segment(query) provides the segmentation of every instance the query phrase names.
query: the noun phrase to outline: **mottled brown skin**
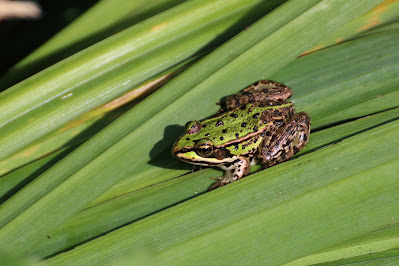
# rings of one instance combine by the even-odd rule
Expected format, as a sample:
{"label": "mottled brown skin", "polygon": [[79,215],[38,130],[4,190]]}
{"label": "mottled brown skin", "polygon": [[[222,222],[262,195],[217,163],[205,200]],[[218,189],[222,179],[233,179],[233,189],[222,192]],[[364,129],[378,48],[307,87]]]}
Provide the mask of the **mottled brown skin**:
{"label": "mottled brown skin", "polygon": [[267,141],[263,141],[257,157],[263,166],[267,168],[276,164],[280,163],[289,159],[301,150],[308,142],[310,130],[310,119],[307,113],[301,112],[294,115],[290,118],[284,121],[282,125],[278,127],[275,134]]}
{"label": "mottled brown skin", "polygon": [[226,109],[230,110],[236,107],[249,103],[262,103],[266,106],[270,105],[275,105],[276,103],[283,102],[292,96],[292,89],[289,87],[281,83],[267,80],[261,80],[256,82],[245,88],[236,94],[226,97]]}

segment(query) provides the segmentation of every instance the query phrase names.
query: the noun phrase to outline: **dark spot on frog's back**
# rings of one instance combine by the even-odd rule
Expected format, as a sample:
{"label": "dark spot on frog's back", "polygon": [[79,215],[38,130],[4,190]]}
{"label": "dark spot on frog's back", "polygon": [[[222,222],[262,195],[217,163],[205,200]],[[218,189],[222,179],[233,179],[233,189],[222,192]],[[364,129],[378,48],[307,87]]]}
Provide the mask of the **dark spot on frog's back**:
{"label": "dark spot on frog's back", "polygon": [[254,132],[258,131],[258,127],[256,125],[253,129]]}
{"label": "dark spot on frog's back", "polygon": [[210,133],[206,133],[205,135],[206,137],[210,136]]}
{"label": "dark spot on frog's back", "polygon": [[235,133],[236,138],[239,138],[239,133]]}
{"label": "dark spot on frog's back", "polygon": [[231,117],[236,118],[239,116],[236,114],[230,114]]}
{"label": "dark spot on frog's back", "polygon": [[222,133],[226,133],[227,131],[227,129],[223,129],[222,132]]}
{"label": "dark spot on frog's back", "polygon": [[222,137],[220,137],[220,140],[223,141],[225,139]]}
{"label": "dark spot on frog's back", "polygon": [[223,121],[219,120],[219,122],[218,120],[215,126],[217,127],[223,125],[224,125]]}
{"label": "dark spot on frog's back", "polygon": [[241,124],[241,127],[246,127],[247,125],[247,123],[245,122]]}
{"label": "dark spot on frog's back", "polygon": [[256,119],[259,117],[259,113],[257,113],[253,115],[253,118]]}

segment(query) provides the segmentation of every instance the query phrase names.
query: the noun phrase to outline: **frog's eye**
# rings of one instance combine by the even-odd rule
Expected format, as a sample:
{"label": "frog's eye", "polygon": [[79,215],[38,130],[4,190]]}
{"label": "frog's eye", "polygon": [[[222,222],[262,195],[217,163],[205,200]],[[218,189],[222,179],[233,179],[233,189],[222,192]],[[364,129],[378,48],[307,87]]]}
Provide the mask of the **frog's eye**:
{"label": "frog's eye", "polygon": [[213,142],[208,139],[201,139],[196,142],[194,147],[197,154],[202,157],[209,157],[213,155],[214,151],[214,147]]}
{"label": "frog's eye", "polygon": [[190,135],[198,133],[201,128],[203,128],[202,124],[198,121],[190,121],[186,123],[185,127],[187,131]]}

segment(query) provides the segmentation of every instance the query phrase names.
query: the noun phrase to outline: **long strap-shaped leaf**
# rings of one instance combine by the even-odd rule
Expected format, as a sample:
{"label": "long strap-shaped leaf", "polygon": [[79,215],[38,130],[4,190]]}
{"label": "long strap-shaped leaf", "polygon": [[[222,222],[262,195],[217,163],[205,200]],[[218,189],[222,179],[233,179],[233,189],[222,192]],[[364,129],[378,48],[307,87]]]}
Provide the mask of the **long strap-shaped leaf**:
{"label": "long strap-shaped leaf", "polygon": [[[42,257],[46,257],[64,250],[70,249],[81,243],[115,229],[121,226],[131,223],[152,214],[204,193],[207,189],[214,181],[210,180],[208,176],[218,176],[219,172],[213,169],[208,169],[189,174],[181,177],[172,179],[137,191],[120,195],[99,204],[93,206],[82,211],[64,223],[54,231],[48,233],[49,238],[44,240],[34,247],[34,253]],[[364,118],[312,134],[312,141],[307,145],[308,151],[318,149],[329,144],[334,143],[369,129],[399,118],[399,109],[396,109]],[[245,211],[248,207],[241,205],[236,211],[242,213],[242,217],[246,215]],[[347,171],[351,174],[358,172],[360,167],[356,167],[354,171]],[[398,233],[392,232],[394,240],[397,244],[399,241],[395,239]],[[273,177],[272,173],[266,174],[265,179]],[[374,164],[374,160],[369,160],[366,164]],[[368,165],[363,164],[362,168],[367,169]],[[363,254],[365,250],[359,250],[358,253]],[[252,175],[246,178],[246,180],[251,179]],[[383,158],[389,160],[389,155]],[[322,254],[317,257],[324,257]],[[356,249],[351,246],[351,250]],[[203,219],[207,219],[206,215]],[[339,253],[339,250],[334,252]]]}
{"label": "long strap-shaped leaf", "polygon": [[[0,94],[0,160],[4,159],[40,138],[53,131],[79,115],[108,102],[133,88],[142,82],[192,56],[216,41],[221,41],[218,37],[233,27],[239,20],[253,21],[253,17],[247,18],[243,16],[259,5],[267,11],[256,16],[262,15],[282,0],[267,1],[257,0],[252,1],[240,0],[191,0],[132,27],[70,57],[19,83]],[[242,30],[235,28],[236,33]]]}
{"label": "long strap-shaped leaf", "polygon": [[[198,65],[195,69],[191,69],[189,74],[182,75],[178,83],[171,84],[154,94],[123,117],[104,130],[61,163],[54,167],[8,201],[0,206],[0,226],[3,226],[29,206],[73,174],[78,171],[134,129],[155,115],[172,101],[182,95],[207,76],[212,75],[216,69],[221,68],[233,60],[229,53],[236,51],[237,54],[243,53],[276,30],[309,8],[316,4],[316,2],[303,3],[294,1],[278,10],[258,23],[256,31],[247,31],[219,52],[213,55],[214,59],[209,59]],[[147,129],[144,138],[137,143],[143,143],[142,147],[122,144],[125,148],[130,147],[128,152],[142,150],[139,157],[142,163],[148,160],[150,150],[157,140],[148,134],[152,131]],[[157,119],[157,132],[162,133],[164,127],[175,122],[166,122],[178,114],[175,110],[180,106],[176,106],[172,116],[165,114]],[[136,166],[129,163],[133,167],[117,175],[113,169],[106,179],[101,180],[103,186],[107,181],[111,181],[107,186],[114,183],[127,173],[132,171]],[[201,69],[204,73],[200,76],[197,69]],[[212,105],[214,103],[204,103],[204,107]],[[126,152],[118,152],[118,158]],[[215,103],[220,97],[214,97]],[[197,109],[191,112],[203,112]],[[143,152],[142,148],[146,148],[147,152]],[[180,112],[185,115],[189,112]],[[163,120],[164,125],[159,124]],[[179,102],[185,104],[184,100]],[[211,87],[207,88],[212,91]]]}
{"label": "long strap-shaped leaf", "polygon": [[16,79],[20,81],[41,70],[60,60],[118,32],[132,25],[150,17],[185,1],[186,0],[167,0],[153,1],[149,2],[146,0],[126,1],[122,0],[100,0],[86,12],[70,24],[64,28],[49,40],[10,69],[0,79],[0,88],[6,88],[15,83]]}
{"label": "long strap-shaped leaf", "polygon": [[[161,140],[166,126],[184,122],[199,115],[207,116],[214,112],[213,103],[214,101],[243,87],[252,81],[268,76],[292,60],[319,40],[382,1],[372,0],[357,2],[349,2],[342,0],[302,1],[292,0],[216,51],[169,84],[162,90],[152,95],[131,111],[92,139],[42,176],[33,185],[4,204],[0,211],[3,226],[18,214],[18,216],[0,230],[0,249],[10,252],[29,252],[29,247],[51,230],[103,192],[125,175],[150,158],[150,152],[155,142]],[[197,104],[197,95],[210,95],[210,102],[201,102],[201,109],[197,108],[190,113],[185,111]],[[158,144],[160,150],[170,145],[175,137],[175,131]],[[133,129],[131,133],[110,148],[105,150],[109,142],[118,138],[118,134],[124,134]],[[175,101],[173,105],[163,108],[165,102]],[[67,178],[63,184],[52,189]],[[241,79],[234,79],[238,74]],[[24,209],[34,203],[28,210]],[[227,88],[223,92],[220,88]]]}
{"label": "long strap-shaped leaf", "polygon": [[[136,169],[129,177],[123,180],[90,204],[90,208],[86,208],[53,231],[48,233],[49,239],[44,239],[33,253],[42,256],[47,256],[75,246],[99,235],[152,214],[158,211],[204,193],[213,181],[208,178],[212,176],[218,176],[222,173],[215,170],[208,169],[173,179],[183,173],[189,172],[183,170],[176,159],[161,153],[157,159]],[[391,93],[385,93],[386,74],[395,75],[399,52],[396,48],[394,40],[399,41],[399,31],[378,34],[329,48],[295,60],[274,75],[282,80],[295,83],[295,88],[299,88],[302,94],[301,101],[305,101],[315,92],[322,100],[312,98],[315,103],[330,104],[335,103],[334,113],[340,112],[349,113],[332,96],[338,94],[336,83],[350,91],[357,98],[351,97],[354,106],[358,100],[361,103],[357,111],[347,118],[370,114],[370,109],[363,106],[372,105],[373,101],[379,100],[379,111],[393,107],[388,99],[392,98],[392,103],[398,105],[398,87]],[[300,154],[307,153],[383,124],[399,118],[399,108],[388,111],[312,133],[311,140]],[[309,108],[302,104],[306,111],[311,111],[312,120],[326,115],[322,112],[318,112],[317,108]],[[353,90],[352,85],[353,76],[359,81],[358,90]],[[324,122],[312,123],[312,127],[319,128]],[[329,57],[329,65],[319,65]],[[323,91],[325,95],[320,96],[317,91]],[[373,70],[383,69],[384,74]],[[361,95],[366,90],[369,95]],[[385,101],[381,103],[380,99],[385,97]],[[345,90],[338,95],[345,95]],[[385,96],[374,97],[383,93]],[[359,67],[351,67],[352,63]],[[396,80],[388,79],[391,83]],[[170,153],[169,148],[165,151]]]}
{"label": "long strap-shaped leaf", "polygon": [[147,248],[158,255],[162,265],[191,264],[252,264],[261,262],[265,265],[279,265],[378,228],[386,224],[393,223],[398,219],[399,201],[397,174],[399,170],[399,153],[393,154],[385,153],[390,146],[399,144],[399,119],[331,146],[286,163],[255,174],[244,182],[237,182],[164,211],[113,232],[51,259],[55,264],[64,263],[79,265],[89,262],[94,263],[105,263],[134,249]]}

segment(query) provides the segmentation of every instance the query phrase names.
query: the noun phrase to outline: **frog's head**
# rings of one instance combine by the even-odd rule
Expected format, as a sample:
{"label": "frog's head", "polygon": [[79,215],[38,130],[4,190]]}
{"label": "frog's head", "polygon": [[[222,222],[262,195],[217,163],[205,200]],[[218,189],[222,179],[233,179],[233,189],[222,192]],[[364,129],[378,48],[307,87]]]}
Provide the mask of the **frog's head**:
{"label": "frog's head", "polygon": [[229,151],[221,146],[217,146],[212,140],[207,137],[211,134],[206,130],[206,124],[203,124],[199,121],[191,121],[186,124],[186,131],[175,143],[172,148],[172,154],[179,159],[193,164],[204,165],[218,165],[229,162],[233,161],[237,156],[232,155]]}

